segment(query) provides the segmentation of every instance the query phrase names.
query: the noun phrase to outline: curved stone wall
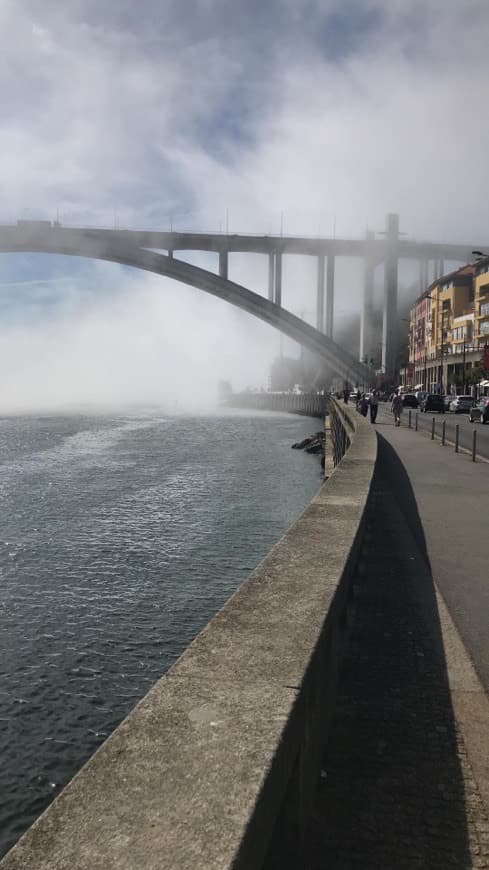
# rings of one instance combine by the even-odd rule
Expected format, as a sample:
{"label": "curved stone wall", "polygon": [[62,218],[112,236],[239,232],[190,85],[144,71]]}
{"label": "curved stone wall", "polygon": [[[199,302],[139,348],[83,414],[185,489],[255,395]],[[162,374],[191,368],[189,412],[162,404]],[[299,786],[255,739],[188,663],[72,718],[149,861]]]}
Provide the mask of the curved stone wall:
{"label": "curved stone wall", "polygon": [[336,675],[347,624],[347,613],[377,452],[375,430],[353,410],[333,404],[331,411],[345,416],[351,444],[346,454],[303,514],[168,672],[142,700],[0,864],[1,870],[186,870],[196,868],[266,868],[270,846],[286,834],[299,843],[318,771],[319,762],[334,701]]}

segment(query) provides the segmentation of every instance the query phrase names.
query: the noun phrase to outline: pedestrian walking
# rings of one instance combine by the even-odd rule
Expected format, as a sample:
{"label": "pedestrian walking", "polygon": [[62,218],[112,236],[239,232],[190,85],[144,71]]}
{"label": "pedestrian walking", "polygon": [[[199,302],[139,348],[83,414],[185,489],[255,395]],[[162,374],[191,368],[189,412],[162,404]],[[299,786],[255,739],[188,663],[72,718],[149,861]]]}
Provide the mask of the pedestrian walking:
{"label": "pedestrian walking", "polygon": [[372,424],[376,423],[376,420],[378,412],[378,396],[375,390],[371,395],[369,400],[370,416],[370,420]]}
{"label": "pedestrian walking", "polygon": [[369,407],[369,403],[365,395],[366,394],[363,394],[360,399],[358,403],[357,408],[360,413],[363,417],[367,416],[368,409]]}
{"label": "pedestrian walking", "polygon": [[395,421],[395,426],[400,426],[401,415],[403,408],[403,401],[401,395],[395,394],[392,400],[391,410],[394,415]]}

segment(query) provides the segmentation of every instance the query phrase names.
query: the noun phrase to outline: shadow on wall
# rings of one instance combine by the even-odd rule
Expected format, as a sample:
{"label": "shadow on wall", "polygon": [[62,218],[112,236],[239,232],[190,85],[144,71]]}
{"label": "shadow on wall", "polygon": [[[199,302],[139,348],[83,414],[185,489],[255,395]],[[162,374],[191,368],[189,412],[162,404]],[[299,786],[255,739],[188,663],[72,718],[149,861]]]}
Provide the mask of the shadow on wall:
{"label": "shadow on wall", "polygon": [[337,705],[309,829],[302,866],[309,869],[362,867],[439,868],[471,866],[463,771],[449,689],[439,616],[424,534],[410,480],[394,449],[379,435],[379,461],[374,484],[365,567],[358,582],[358,596],[350,643],[342,666]]}

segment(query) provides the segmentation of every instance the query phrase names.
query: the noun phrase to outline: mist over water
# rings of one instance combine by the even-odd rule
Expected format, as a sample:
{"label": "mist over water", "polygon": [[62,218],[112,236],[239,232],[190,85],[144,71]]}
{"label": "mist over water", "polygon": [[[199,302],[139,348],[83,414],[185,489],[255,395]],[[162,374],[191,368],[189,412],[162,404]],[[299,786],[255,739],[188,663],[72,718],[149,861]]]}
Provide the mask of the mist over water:
{"label": "mist over water", "polygon": [[212,410],[216,407],[218,379],[225,377],[239,389],[257,381],[266,385],[267,365],[278,348],[277,333],[266,326],[251,327],[243,312],[233,312],[229,305],[171,281],[142,274],[126,276],[121,268],[115,267],[109,271],[110,281],[120,281],[105,295],[103,282],[97,294],[71,285],[47,311],[36,303],[36,293],[30,295],[30,308],[20,313],[6,312],[0,344],[0,366],[4,374],[0,396],[0,412],[51,411],[88,407],[103,409],[155,402],[168,410]]}

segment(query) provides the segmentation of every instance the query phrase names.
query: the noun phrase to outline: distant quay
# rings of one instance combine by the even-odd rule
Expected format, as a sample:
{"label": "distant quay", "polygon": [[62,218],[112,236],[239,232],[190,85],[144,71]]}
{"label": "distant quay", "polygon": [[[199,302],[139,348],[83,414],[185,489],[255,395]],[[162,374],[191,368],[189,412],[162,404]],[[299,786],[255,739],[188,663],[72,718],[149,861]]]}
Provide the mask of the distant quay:
{"label": "distant quay", "polygon": [[222,401],[221,406],[245,409],[291,413],[318,418],[324,418],[327,414],[327,396],[315,393],[274,392],[261,391],[246,391],[231,394]]}

